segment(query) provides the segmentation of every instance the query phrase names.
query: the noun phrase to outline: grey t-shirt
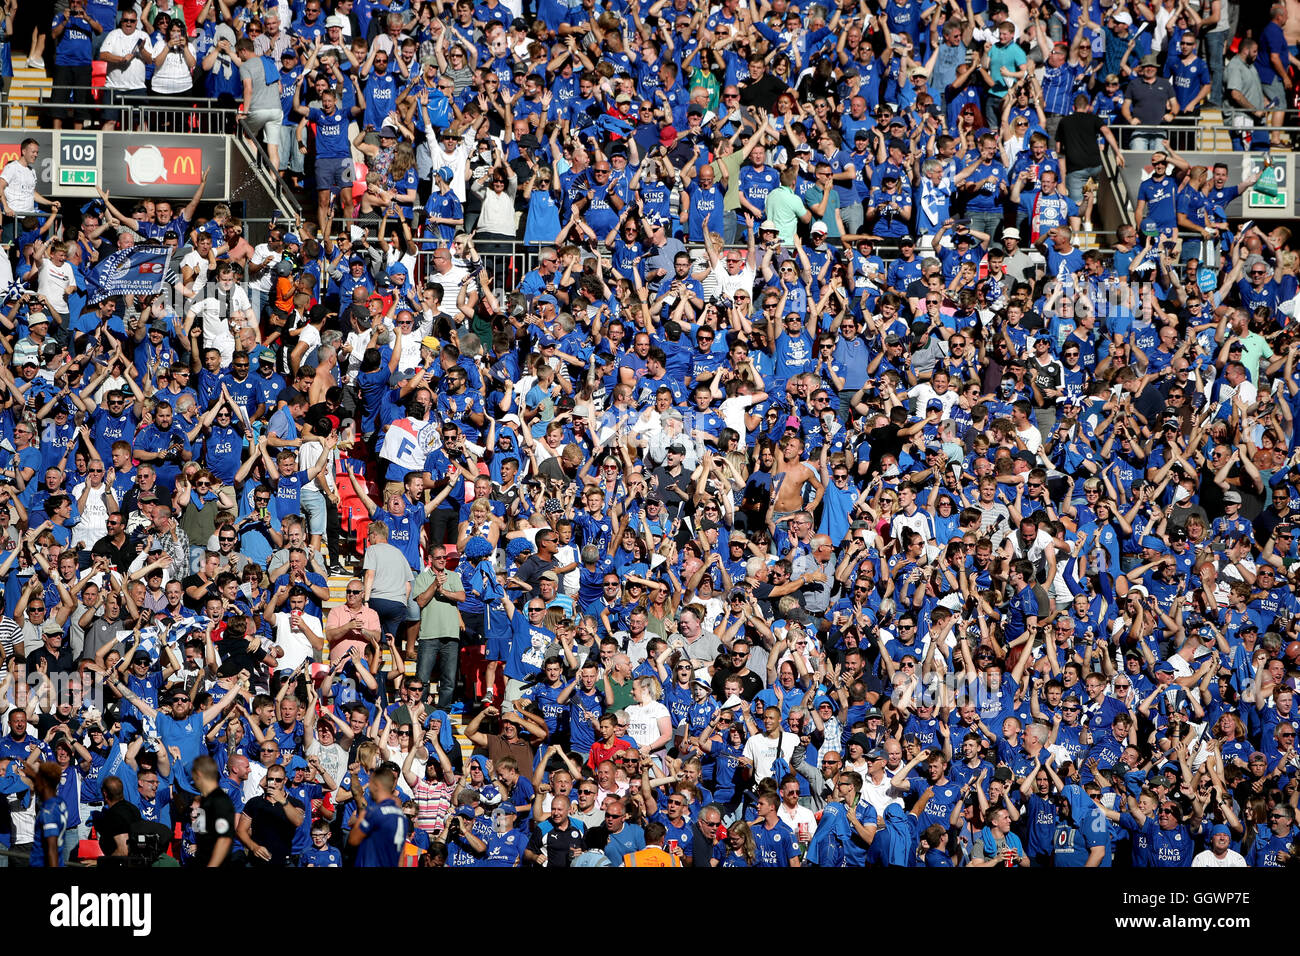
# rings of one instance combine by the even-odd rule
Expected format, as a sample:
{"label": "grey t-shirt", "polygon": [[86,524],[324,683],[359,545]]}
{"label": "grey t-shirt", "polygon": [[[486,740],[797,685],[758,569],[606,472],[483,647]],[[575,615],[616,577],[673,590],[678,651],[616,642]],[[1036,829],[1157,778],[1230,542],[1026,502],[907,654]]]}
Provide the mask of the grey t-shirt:
{"label": "grey t-shirt", "polygon": [[264,63],[260,57],[254,57],[240,64],[241,79],[250,81],[252,95],[247,107],[250,112],[277,110],[281,109],[280,89],[278,83],[272,85],[266,84]]}
{"label": "grey t-shirt", "polygon": [[366,552],[363,561],[363,570],[374,570],[374,577],[370,595],[371,599],[397,601],[405,603],[408,599],[406,585],[414,579],[408,561],[401,551],[389,543],[371,543]]}

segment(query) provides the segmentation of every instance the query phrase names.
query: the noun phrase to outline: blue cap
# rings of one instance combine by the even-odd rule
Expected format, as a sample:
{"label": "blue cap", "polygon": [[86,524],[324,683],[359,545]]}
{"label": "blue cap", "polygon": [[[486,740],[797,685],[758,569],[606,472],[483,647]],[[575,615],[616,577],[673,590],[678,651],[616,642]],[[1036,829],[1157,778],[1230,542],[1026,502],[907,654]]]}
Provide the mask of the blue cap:
{"label": "blue cap", "polygon": [[301,244],[300,238],[294,233],[286,233],[283,238],[284,244]]}
{"label": "blue cap", "polygon": [[436,170],[436,174],[443,182],[450,183],[454,177],[454,173],[450,167],[444,166]]}
{"label": "blue cap", "polygon": [[389,266],[386,271],[388,276],[394,276],[399,274],[410,277],[408,271],[402,263],[398,262]]}
{"label": "blue cap", "polygon": [[1231,831],[1229,827],[1223,824],[1217,824],[1210,827],[1208,836],[1213,837],[1219,835],[1226,835],[1231,836]]}
{"label": "blue cap", "polygon": [[1153,671],[1155,673],[1174,673],[1174,668],[1168,661],[1162,661],[1154,666]]}
{"label": "blue cap", "polygon": [[543,303],[549,303],[559,311],[559,304],[557,299],[553,296],[549,294],[538,295],[534,300],[534,304],[539,305]]}

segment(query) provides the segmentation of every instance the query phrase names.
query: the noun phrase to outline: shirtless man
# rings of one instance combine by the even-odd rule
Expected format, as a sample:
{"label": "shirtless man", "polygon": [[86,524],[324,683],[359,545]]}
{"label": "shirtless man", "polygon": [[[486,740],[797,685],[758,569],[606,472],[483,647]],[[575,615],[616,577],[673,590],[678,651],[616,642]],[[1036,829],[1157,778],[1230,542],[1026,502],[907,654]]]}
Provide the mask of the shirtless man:
{"label": "shirtless man", "polygon": [[[812,466],[802,461],[804,442],[799,435],[787,435],[778,444],[780,459],[773,470],[772,487],[772,505],[768,519],[769,530],[775,531],[778,521],[796,512],[804,510],[815,512],[824,492],[824,488]],[[804,487],[810,483],[814,489],[814,497],[806,505],[803,496]]]}

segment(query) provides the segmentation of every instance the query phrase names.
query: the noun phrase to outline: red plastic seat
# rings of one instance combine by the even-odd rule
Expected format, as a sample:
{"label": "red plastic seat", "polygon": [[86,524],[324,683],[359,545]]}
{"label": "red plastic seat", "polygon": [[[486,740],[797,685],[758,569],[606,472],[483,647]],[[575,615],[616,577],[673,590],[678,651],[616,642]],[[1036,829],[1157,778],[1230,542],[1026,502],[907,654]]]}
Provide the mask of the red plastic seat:
{"label": "red plastic seat", "polygon": [[105,87],[107,63],[105,61],[96,59],[92,63],[92,69],[91,86],[93,91],[92,98],[95,102],[100,100],[100,90]]}

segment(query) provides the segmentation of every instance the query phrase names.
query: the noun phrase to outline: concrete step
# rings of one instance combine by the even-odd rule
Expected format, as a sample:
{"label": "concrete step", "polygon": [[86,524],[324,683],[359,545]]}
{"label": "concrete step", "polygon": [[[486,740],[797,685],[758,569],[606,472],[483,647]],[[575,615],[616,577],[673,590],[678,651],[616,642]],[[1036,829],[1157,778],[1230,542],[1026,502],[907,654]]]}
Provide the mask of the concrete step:
{"label": "concrete step", "polygon": [[52,91],[52,82],[43,69],[38,69],[16,66],[8,95],[9,104],[16,109],[13,115],[12,124],[20,128],[34,129],[38,127],[36,112],[24,107],[36,105]]}
{"label": "concrete step", "polygon": [[1202,151],[1232,151],[1232,143],[1221,109],[1206,108],[1202,111],[1198,119],[1196,140],[1198,149]]}

